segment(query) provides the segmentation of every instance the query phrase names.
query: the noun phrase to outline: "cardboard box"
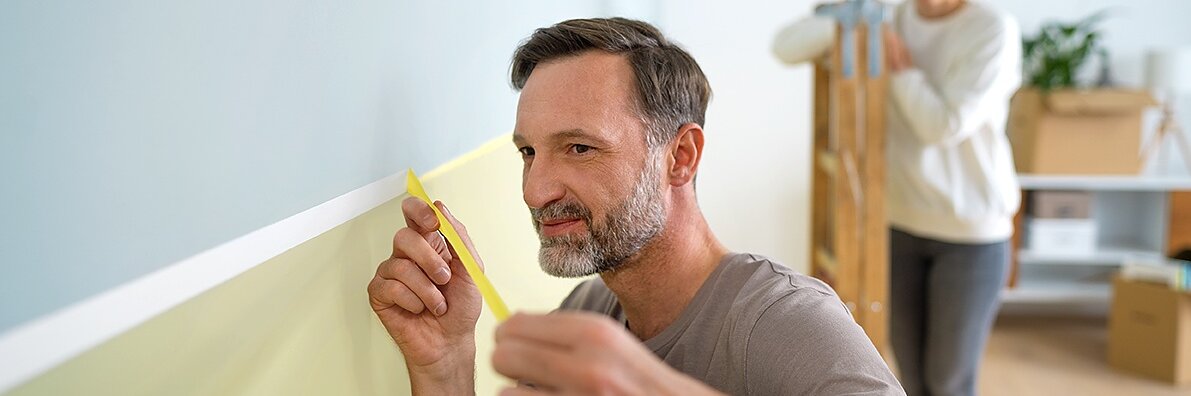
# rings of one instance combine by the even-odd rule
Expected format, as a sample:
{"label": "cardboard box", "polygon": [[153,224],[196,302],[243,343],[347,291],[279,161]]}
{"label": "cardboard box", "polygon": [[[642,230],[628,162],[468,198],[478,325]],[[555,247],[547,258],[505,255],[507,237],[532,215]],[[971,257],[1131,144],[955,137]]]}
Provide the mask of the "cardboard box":
{"label": "cardboard box", "polygon": [[1094,219],[1039,219],[1035,218],[1029,220],[1027,226],[1027,248],[1035,254],[1058,255],[1084,255],[1094,253],[1096,249],[1098,236],[1098,226]]}
{"label": "cardboard box", "polygon": [[1142,111],[1156,103],[1147,92],[1126,90],[1054,90],[1045,94],[1033,88],[1022,88],[1012,99],[1008,130],[1018,171],[1022,173],[1051,174],[1137,174],[1142,170],[1141,141]]}
{"label": "cardboard box", "polygon": [[1036,191],[1031,193],[1031,211],[1034,218],[1051,219],[1086,219],[1091,218],[1091,212],[1093,193],[1086,191]]}
{"label": "cardboard box", "polygon": [[1114,280],[1113,296],[1109,318],[1108,359],[1110,365],[1119,370],[1176,384],[1191,384],[1191,294],[1178,292],[1163,285],[1137,281],[1128,281],[1119,277]]}

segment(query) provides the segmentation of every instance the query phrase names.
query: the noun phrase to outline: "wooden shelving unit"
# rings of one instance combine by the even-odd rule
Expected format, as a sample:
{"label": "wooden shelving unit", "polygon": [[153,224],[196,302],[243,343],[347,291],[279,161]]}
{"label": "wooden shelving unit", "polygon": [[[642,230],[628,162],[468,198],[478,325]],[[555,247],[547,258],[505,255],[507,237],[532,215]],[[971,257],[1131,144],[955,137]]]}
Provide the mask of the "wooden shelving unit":
{"label": "wooden shelving unit", "polygon": [[1035,191],[1090,191],[1093,195],[1092,215],[1100,231],[1096,250],[1089,253],[1039,253],[1024,245],[1025,217],[1019,212],[1016,232],[1013,239],[1014,259],[1009,285],[1002,294],[1002,302],[1009,304],[1107,304],[1111,296],[1110,278],[1124,262],[1134,259],[1159,259],[1167,255],[1191,227],[1191,202],[1191,179],[1187,177],[1031,175],[1024,174],[1018,176],[1023,192],[1023,213],[1028,210],[1029,194]]}

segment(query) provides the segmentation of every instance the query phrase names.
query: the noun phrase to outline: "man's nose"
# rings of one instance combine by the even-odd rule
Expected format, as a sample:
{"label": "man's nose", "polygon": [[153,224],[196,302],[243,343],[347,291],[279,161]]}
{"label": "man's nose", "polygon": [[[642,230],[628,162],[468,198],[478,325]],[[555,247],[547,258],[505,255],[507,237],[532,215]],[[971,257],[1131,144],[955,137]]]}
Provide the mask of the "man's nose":
{"label": "man's nose", "polygon": [[531,163],[523,175],[523,199],[530,208],[543,208],[555,201],[562,199],[565,195],[565,187],[561,181],[556,168],[551,166],[544,156],[540,156]]}

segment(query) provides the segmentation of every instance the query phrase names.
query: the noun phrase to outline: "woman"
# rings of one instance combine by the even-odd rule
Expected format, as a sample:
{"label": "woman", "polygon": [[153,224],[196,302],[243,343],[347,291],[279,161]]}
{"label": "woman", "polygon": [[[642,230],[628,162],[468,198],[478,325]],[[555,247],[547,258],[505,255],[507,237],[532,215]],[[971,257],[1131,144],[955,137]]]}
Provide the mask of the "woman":
{"label": "woman", "polygon": [[888,107],[888,210],[891,227],[891,338],[903,386],[908,394],[974,395],[979,364],[995,315],[1009,260],[1008,240],[1013,232],[1012,217],[1019,207],[1020,195],[1010,149],[1004,129],[1011,97],[1020,84],[1021,37],[1014,18],[985,4],[960,0],[918,0],[902,3],[895,9],[892,30],[885,32],[886,57],[890,80]]}

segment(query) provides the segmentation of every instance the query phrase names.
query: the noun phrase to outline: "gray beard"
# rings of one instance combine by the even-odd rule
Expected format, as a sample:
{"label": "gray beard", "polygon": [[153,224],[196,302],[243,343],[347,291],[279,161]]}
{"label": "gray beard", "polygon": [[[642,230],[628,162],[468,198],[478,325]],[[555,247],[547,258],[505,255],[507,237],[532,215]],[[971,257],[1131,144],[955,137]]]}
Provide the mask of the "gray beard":
{"label": "gray beard", "polygon": [[[660,161],[651,153],[646,160],[646,165],[630,195],[608,213],[605,224],[594,223],[589,210],[577,202],[571,201],[558,202],[540,209],[530,208],[534,225],[540,240],[539,262],[543,271],[553,276],[570,278],[581,277],[615,269],[637,253],[663,231],[666,218],[660,192]],[[580,218],[586,226],[587,233],[565,235],[549,238],[542,235],[540,219],[571,217]]]}

